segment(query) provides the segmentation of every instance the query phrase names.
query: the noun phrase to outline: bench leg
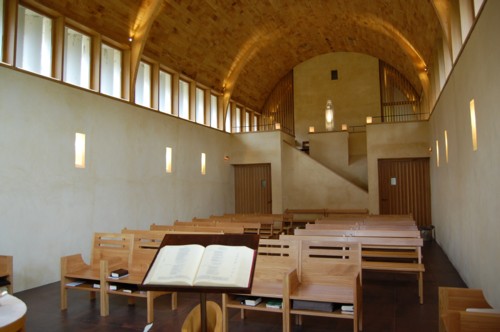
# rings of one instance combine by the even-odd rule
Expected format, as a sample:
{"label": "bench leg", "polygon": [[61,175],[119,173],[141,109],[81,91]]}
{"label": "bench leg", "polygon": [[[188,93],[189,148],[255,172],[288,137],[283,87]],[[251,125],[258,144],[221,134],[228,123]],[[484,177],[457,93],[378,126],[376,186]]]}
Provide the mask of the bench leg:
{"label": "bench leg", "polygon": [[419,297],[420,304],[423,304],[423,272],[419,272],[418,279]]}
{"label": "bench leg", "polygon": [[61,280],[60,293],[61,291],[60,305],[60,309],[62,310],[66,310],[67,308],[67,290],[65,286],[65,281],[63,280]]}
{"label": "bench leg", "polygon": [[153,322],[154,320],[154,299],[153,292],[149,291],[147,291],[146,302],[147,300],[147,323],[149,324]]}
{"label": "bench leg", "polygon": [[171,306],[172,310],[176,310],[177,308],[177,292],[172,292],[171,295]]}

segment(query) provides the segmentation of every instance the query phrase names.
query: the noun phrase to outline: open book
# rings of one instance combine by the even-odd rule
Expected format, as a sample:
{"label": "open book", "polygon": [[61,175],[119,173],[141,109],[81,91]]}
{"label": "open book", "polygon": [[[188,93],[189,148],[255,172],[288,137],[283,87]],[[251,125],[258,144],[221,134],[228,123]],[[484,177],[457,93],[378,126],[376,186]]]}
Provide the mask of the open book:
{"label": "open book", "polygon": [[244,246],[210,245],[206,247],[196,244],[189,244],[187,245],[168,245],[161,248],[158,253],[143,282],[144,285],[201,286],[224,287],[240,287],[245,288],[249,287],[254,255],[254,250]]}

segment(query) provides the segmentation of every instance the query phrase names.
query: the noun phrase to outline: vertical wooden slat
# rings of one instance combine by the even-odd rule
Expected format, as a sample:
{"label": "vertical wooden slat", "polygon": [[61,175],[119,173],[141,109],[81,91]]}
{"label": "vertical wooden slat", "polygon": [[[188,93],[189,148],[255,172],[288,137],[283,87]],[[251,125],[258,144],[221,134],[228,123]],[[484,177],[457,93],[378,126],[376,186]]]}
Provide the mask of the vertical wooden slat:
{"label": "vertical wooden slat", "polygon": [[[415,159],[389,159],[379,160],[379,205],[381,214],[412,214],[418,226],[428,226],[432,224],[431,219],[430,192],[430,181],[429,158],[417,158]],[[396,178],[396,186],[391,185],[391,178]]]}
{"label": "vertical wooden slat", "polygon": [[[257,164],[253,165],[235,165],[235,213],[272,213],[272,207],[270,203],[272,195],[270,169],[270,164]],[[263,181],[267,184],[263,187]]]}

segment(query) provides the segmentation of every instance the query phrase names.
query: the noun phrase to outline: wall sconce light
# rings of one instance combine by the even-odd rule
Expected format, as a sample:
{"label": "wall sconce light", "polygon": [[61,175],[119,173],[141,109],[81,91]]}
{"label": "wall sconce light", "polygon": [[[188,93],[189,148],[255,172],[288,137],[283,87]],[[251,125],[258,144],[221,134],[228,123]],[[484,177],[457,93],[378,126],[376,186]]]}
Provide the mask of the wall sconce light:
{"label": "wall sconce light", "polygon": [[476,123],[475,106],[475,102],[473,98],[470,102],[470,111],[471,123],[472,141],[473,151],[477,151],[478,146],[477,143],[477,130]]}
{"label": "wall sconce light", "polygon": [[342,124],[342,131],[347,131],[348,127],[347,124]]}
{"label": "wall sconce light", "polygon": [[205,153],[201,153],[201,174],[204,175],[206,174],[206,155]]}
{"label": "wall sconce light", "polygon": [[371,124],[373,120],[374,119],[370,116],[367,116],[366,118],[366,122],[367,124]]}
{"label": "wall sconce light", "polygon": [[280,123],[275,123],[275,128],[276,130],[280,130],[281,128],[281,127]]}
{"label": "wall sconce light", "polygon": [[75,133],[75,167],[78,168],[85,168],[85,134],[81,133]]}
{"label": "wall sconce light", "polygon": [[171,173],[172,171],[172,148],[170,147],[166,147],[166,173]]}
{"label": "wall sconce light", "polygon": [[314,133],[315,131],[315,127],[313,126],[309,126],[309,133]]}
{"label": "wall sconce light", "polygon": [[439,167],[440,167],[440,161],[439,146],[439,142],[440,141],[436,140],[436,166]]}
{"label": "wall sconce light", "polygon": [[229,155],[224,155],[224,161],[229,161],[230,159]]}
{"label": "wall sconce light", "polygon": [[447,164],[449,160],[448,149],[448,139],[447,130],[444,130],[444,136],[445,152],[445,158]]}
{"label": "wall sconce light", "polygon": [[334,108],[331,100],[327,100],[325,112],[325,127],[327,131],[333,131],[334,129]]}

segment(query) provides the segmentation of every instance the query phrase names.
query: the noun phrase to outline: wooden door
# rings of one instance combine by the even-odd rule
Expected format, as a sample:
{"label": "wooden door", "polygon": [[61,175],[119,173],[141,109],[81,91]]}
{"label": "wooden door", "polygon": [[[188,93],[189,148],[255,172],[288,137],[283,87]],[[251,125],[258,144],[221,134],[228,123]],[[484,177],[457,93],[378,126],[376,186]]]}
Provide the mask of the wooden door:
{"label": "wooden door", "polygon": [[412,214],[418,226],[429,226],[432,224],[431,215],[429,158],[411,158],[407,159],[378,159],[379,188],[379,202],[380,214]]}
{"label": "wooden door", "polygon": [[234,165],[235,175],[235,213],[272,213],[272,201],[271,178],[271,164],[252,164],[250,165]]}

